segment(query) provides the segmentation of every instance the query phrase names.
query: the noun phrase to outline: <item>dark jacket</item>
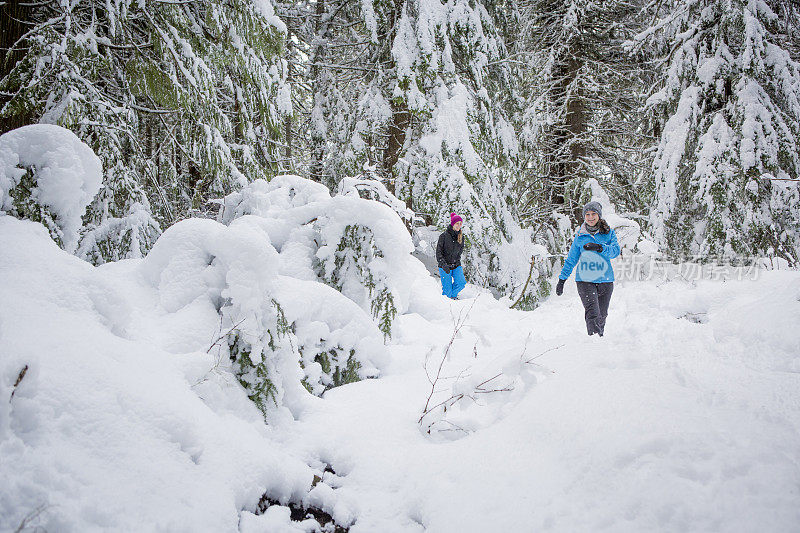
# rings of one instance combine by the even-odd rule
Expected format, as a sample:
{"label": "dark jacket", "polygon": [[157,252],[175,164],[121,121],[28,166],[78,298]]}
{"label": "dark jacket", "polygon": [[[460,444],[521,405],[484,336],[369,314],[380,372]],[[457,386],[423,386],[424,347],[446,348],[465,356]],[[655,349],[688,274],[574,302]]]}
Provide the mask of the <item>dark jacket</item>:
{"label": "dark jacket", "polygon": [[448,270],[452,270],[461,265],[460,257],[463,250],[463,243],[458,243],[458,234],[451,225],[439,237],[436,249],[436,256],[438,267]]}

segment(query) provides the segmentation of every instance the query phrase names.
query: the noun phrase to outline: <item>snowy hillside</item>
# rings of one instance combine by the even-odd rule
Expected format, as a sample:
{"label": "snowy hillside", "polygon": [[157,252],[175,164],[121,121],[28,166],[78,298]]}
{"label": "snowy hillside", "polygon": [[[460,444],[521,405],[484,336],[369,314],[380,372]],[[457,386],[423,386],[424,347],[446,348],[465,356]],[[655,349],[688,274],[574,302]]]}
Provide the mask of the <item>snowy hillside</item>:
{"label": "snowy hillside", "polygon": [[[173,263],[169,284],[153,285],[147,277],[155,257],[94,267],[57,248],[41,225],[0,215],[0,395],[0,466],[5,481],[0,489],[0,530],[13,530],[23,522],[52,531],[123,530],[152,531],[315,531],[316,521],[290,522],[288,506],[321,509],[351,531],[640,531],[645,530],[792,531],[800,520],[800,465],[800,339],[794,330],[800,321],[800,274],[793,271],[760,272],[758,281],[618,282],[605,338],[586,337],[574,284],[533,312],[512,311],[474,286],[462,301],[447,301],[421,267],[388,345],[380,350],[380,377],[331,389],[319,399],[298,386],[288,409],[274,409],[268,425],[231,372],[230,363],[211,350],[220,326],[203,307],[206,288],[180,305],[192,275],[192,263]],[[441,361],[441,376],[429,406],[463,394],[446,413],[436,408],[419,422]],[[263,494],[272,504],[263,515],[257,510]]]}

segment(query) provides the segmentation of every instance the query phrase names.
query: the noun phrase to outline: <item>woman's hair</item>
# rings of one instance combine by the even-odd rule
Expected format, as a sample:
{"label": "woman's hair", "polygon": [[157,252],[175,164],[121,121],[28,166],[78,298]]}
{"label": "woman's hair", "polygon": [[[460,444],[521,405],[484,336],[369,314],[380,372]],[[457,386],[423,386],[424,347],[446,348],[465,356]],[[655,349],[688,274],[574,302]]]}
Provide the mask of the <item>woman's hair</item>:
{"label": "woman's hair", "polygon": [[610,227],[607,222],[603,219],[601,218],[597,224],[600,230],[600,233],[605,234],[609,233],[610,231]]}
{"label": "woman's hair", "polygon": [[[462,229],[458,231],[457,240],[459,244],[462,244],[463,242],[463,229]],[[455,231],[453,227],[454,224],[452,222],[449,227]]]}

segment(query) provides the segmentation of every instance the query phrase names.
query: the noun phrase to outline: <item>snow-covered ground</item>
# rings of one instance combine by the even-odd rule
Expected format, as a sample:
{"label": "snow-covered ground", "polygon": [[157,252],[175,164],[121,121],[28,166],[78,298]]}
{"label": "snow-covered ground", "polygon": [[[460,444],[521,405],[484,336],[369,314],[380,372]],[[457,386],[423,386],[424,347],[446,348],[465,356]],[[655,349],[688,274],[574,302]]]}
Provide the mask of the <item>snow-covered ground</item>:
{"label": "snow-covered ground", "polygon": [[[521,355],[528,335],[528,356],[561,346],[538,357],[540,380],[512,403],[484,397],[485,406],[468,405],[474,415],[483,410],[496,422],[452,442],[434,442],[419,433],[416,423],[430,386],[422,365],[426,357],[439,358],[454,329],[448,315],[423,309],[402,317],[403,343],[393,347],[393,367],[383,379],[355,384],[327,393],[323,406],[291,427],[291,447],[325,454],[341,477],[342,490],[359,508],[359,531],[795,531],[800,523],[800,370],[800,276],[793,272],[768,272],[759,281],[705,283],[694,288],[683,282],[618,284],[604,339],[584,335],[582,309],[573,287],[530,313],[508,311],[485,297],[474,305],[443,372],[450,377],[499,354]],[[473,304],[468,300],[452,304],[454,314]],[[701,324],[682,317],[690,312],[708,320]]]}
{"label": "snow-covered ground", "polygon": [[[141,259],[95,268],[59,250],[41,226],[0,215],[0,518],[0,530],[14,530],[25,519],[50,531],[313,531],[312,522],[289,523],[289,508],[274,504],[265,514],[253,515],[262,493],[283,504],[303,504],[325,510],[352,532],[659,531],[797,531],[800,515],[800,275],[795,271],[760,272],[757,281],[617,282],[604,338],[587,337],[574,282],[533,312],[514,311],[472,285],[458,302],[440,297],[434,278],[418,278],[382,362],[380,377],[328,390],[321,399],[309,395],[291,417],[283,410],[267,426],[238,383],[207,349],[218,331],[196,301],[172,313],[160,306],[158,289],[141,277]],[[418,422],[444,358],[431,406],[454,396],[446,413],[436,408]]]}

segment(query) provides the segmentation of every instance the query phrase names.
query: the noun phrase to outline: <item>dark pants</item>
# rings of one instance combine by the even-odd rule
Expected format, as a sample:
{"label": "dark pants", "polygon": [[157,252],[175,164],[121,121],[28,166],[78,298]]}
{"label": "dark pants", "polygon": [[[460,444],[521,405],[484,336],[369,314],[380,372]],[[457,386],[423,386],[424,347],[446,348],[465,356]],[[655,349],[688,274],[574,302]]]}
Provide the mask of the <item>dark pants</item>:
{"label": "dark pants", "polygon": [[577,289],[585,310],[585,319],[587,327],[587,331],[589,335],[596,333],[602,336],[604,332],[604,328],[611,296],[613,291],[613,282],[599,283],[576,281]]}

